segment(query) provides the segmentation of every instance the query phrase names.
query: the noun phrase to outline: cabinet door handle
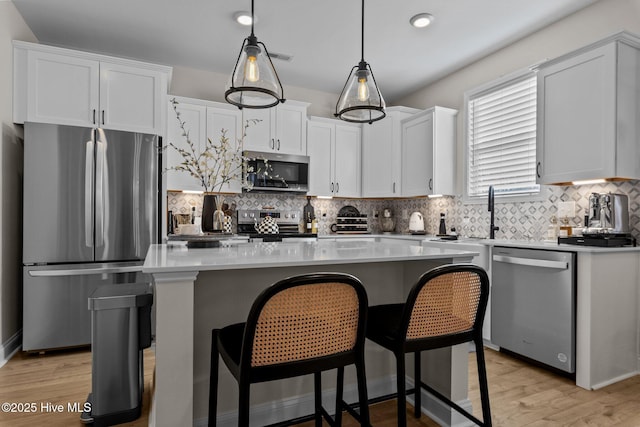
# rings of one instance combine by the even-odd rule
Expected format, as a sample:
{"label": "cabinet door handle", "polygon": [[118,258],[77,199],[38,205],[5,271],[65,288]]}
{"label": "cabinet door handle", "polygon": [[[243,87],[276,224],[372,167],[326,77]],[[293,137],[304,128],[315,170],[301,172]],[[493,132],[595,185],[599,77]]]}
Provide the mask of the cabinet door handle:
{"label": "cabinet door handle", "polygon": [[433,180],[431,177],[429,180],[428,186],[429,190],[433,190]]}
{"label": "cabinet door handle", "polygon": [[330,186],[330,190],[333,194],[334,190],[334,184],[335,183],[331,182]]}
{"label": "cabinet door handle", "polygon": [[392,191],[395,195],[396,189],[396,184],[394,181],[393,186],[393,191]]}
{"label": "cabinet door handle", "polygon": [[92,119],[94,126],[96,123],[96,109],[93,109],[93,121]]}
{"label": "cabinet door handle", "polygon": [[105,110],[102,110],[102,125],[106,124],[105,123]]}
{"label": "cabinet door handle", "polygon": [[277,149],[279,152],[280,148],[280,141],[278,138],[277,143]]}
{"label": "cabinet door handle", "polygon": [[539,160],[536,165],[536,174],[538,178],[541,178],[540,167],[541,169],[541,163]]}
{"label": "cabinet door handle", "polygon": [[340,192],[339,191],[339,183],[336,183],[336,193]]}
{"label": "cabinet door handle", "polygon": [[275,142],[273,138],[272,138],[270,142],[270,148],[273,149],[275,148]]}

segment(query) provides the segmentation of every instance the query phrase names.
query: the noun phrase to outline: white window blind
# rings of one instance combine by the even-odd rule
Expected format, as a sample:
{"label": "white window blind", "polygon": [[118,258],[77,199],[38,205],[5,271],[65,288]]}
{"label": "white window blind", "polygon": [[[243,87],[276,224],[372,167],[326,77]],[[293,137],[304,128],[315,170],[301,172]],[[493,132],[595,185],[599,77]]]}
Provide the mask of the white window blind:
{"label": "white window blind", "polygon": [[533,73],[526,76],[497,85],[469,96],[467,101],[468,127],[468,154],[467,193],[469,197],[479,197],[487,194],[489,185],[493,185],[496,195],[508,195],[539,193],[539,187],[536,183],[536,77]]}

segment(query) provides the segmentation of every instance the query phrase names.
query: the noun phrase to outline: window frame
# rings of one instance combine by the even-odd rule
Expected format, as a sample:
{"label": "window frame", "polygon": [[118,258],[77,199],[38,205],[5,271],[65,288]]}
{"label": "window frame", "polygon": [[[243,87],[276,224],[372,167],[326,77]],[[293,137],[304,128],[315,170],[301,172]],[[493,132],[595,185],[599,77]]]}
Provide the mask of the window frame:
{"label": "window frame", "polygon": [[[469,90],[464,93],[463,116],[464,160],[463,182],[463,202],[470,204],[479,204],[487,202],[487,195],[475,196],[469,196],[469,168],[470,152],[469,129],[469,102],[473,99],[488,93],[499,90],[504,87],[517,83],[530,77],[535,77],[537,73],[534,67],[529,67],[500,77]],[[539,190],[536,192],[513,194],[495,194],[495,203],[543,201],[545,199],[543,195],[545,188],[544,184],[539,184]],[[536,110],[536,128],[538,128],[537,122],[539,114]]]}

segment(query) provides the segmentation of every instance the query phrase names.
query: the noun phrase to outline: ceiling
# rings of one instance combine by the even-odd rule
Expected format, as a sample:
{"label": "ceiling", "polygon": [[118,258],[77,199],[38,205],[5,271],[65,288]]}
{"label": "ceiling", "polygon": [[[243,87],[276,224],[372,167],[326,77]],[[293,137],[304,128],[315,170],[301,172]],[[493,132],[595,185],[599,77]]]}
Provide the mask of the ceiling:
{"label": "ceiling", "polygon": [[[416,88],[424,86],[560,19],[598,0],[401,0],[368,0],[365,5],[365,29],[364,56],[371,66],[383,96],[389,102],[407,95]],[[12,0],[39,42],[175,66],[181,66],[230,74],[243,40],[251,31],[232,20],[235,12],[250,9],[250,0]],[[271,51],[293,56],[292,61],[273,60],[283,84],[334,93],[340,92],[350,70],[360,59],[361,2],[356,0],[266,0],[255,2],[255,34]],[[419,30],[409,25],[409,17],[422,12],[429,12],[436,17],[430,26]]]}

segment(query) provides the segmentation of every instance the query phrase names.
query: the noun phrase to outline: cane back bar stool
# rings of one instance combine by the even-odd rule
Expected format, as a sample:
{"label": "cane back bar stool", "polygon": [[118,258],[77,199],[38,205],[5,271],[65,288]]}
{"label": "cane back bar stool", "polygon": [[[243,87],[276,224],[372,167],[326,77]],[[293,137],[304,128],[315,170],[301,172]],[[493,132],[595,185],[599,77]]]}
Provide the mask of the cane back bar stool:
{"label": "cane back bar stool", "polygon": [[[482,336],[482,328],[489,290],[489,280],[485,271],[480,267],[469,264],[454,264],[437,267],[424,273],[410,291],[406,304],[388,304],[369,307],[369,318],[366,337],[393,352],[397,362],[397,394],[390,395],[374,400],[378,401],[397,397],[398,426],[406,427],[406,394],[415,393],[414,417],[421,418],[421,387],[480,426],[492,426]],[[451,346],[472,341],[475,343],[483,418],[484,423],[440,393],[421,381],[420,352],[428,350]],[[405,360],[403,356],[407,353],[414,353],[415,361],[415,388],[408,390],[405,386]]]}
{"label": "cane back bar stool", "polygon": [[[323,417],[332,425],[341,425],[342,409],[346,409],[360,420],[362,425],[369,425],[364,359],[364,348],[367,311],[367,298],[363,285],[355,276],[338,273],[314,273],[287,278],[274,284],[259,295],[253,304],[246,322],[212,330],[212,343],[209,406],[209,426],[216,426],[219,354],[239,384],[239,407],[238,426],[249,426],[250,394],[250,384],[310,374],[314,374],[315,413],[311,416],[279,423],[277,425],[290,425],[309,419],[315,419],[315,426],[321,426]],[[336,412],[334,420],[321,405],[321,372],[337,368]],[[356,367],[360,409],[359,415],[342,400],[344,367],[352,364]]]}

